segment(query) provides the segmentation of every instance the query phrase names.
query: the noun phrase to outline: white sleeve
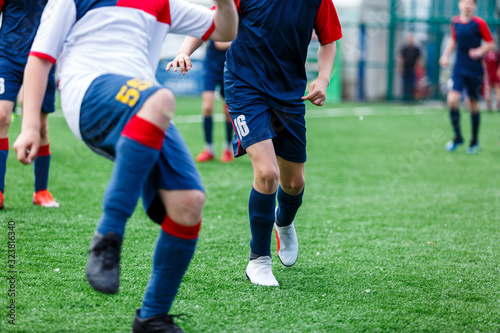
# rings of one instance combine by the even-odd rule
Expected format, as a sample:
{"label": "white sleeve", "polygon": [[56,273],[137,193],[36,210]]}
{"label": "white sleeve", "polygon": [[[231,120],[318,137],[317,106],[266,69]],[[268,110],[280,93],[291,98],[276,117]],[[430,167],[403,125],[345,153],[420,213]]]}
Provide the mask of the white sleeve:
{"label": "white sleeve", "polygon": [[180,34],[187,35],[207,40],[214,29],[214,11],[202,6],[190,3],[183,0],[170,0],[171,28],[170,32]]}
{"label": "white sleeve", "polygon": [[55,63],[55,62],[61,51],[65,40],[68,35],[71,28],[76,21],[76,8],[74,0],[49,0],[43,12],[40,25],[33,43],[30,54],[36,56],[40,57]]}

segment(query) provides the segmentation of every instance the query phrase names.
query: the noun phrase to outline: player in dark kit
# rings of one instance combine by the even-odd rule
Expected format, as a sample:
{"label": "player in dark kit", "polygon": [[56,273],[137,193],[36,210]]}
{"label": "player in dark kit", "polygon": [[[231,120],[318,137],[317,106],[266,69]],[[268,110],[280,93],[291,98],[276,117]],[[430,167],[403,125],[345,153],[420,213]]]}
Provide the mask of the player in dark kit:
{"label": "player in dark kit", "polygon": [[[479,97],[482,91],[483,79],[483,67],[480,59],[489,51],[494,50],[494,42],[490,31],[485,21],[480,18],[473,15],[476,8],[476,0],[459,0],[460,15],[452,18],[451,23],[451,38],[440,60],[440,65],[447,68],[449,61],[449,57],[452,51],[457,47],[457,55],[452,77],[452,87],[447,96],[448,104],[450,111],[450,116],[455,135],[454,139],[445,144],[448,151],[455,151],[459,145],[463,144],[463,139],[460,128],[460,118],[459,107],[462,91],[466,88],[470,103],[470,107],[472,128],[472,137],[467,152],[473,154],[479,152],[479,146],[478,137],[480,120],[479,103]],[[486,43],[482,44],[483,39]]]}
{"label": "player in dark kit", "polygon": [[[4,194],[6,167],[9,145],[8,132],[11,121],[11,115],[19,92],[23,82],[23,75],[29,52],[37,30],[42,12],[48,0],[0,0],[0,6],[3,17],[0,33],[0,209],[4,208]],[[55,88],[54,71],[49,75],[47,88],[42,107],[40,132],[41,136],[40,149],[34,163],[35,185],[33,197],[33,203],[45,207],[59,207],[58,203],[54,200],[52,194],[47,190],[48,184],[50,161],[50,153],[48,131],[48,114],[54,112]]]}
{"label": "player in dark kit", "polygon": [[[232,43],[226,55],[226,67],[224,75],[226,100],[237,136],[233,142],[235,157],[248,153],[254,169],[254,179],[249,201],[250,228],[252,232],[250,261],[246,270],[247,277],[254,284],[268,286],[279,286],[272,272],[270,243],[274,224],[278,243],[278,257],[285,266],[292,266],[298,258],[298,242],[293,220],[302,202],[305,181],[304,170],[306,154],[305,99],[316,105],[323,105],[326,98],[326,90],[329,84],[336,51],[336,41],[342,37],[340,23],[332,0],[271,0],[264,2],[260,0],[238,0],[237,4],[240,20],[238,34]],[[304,63],[314,29],[320,42],[318,54],[318,78],[310,84],[308,94],[304,96],[307,80]],[[201,43],[188,37],[183,44],[176,58],[169,66],[179,67],[183,73],[191,67],[189,56]],[[276,209],[276,197],[279,203]]]}

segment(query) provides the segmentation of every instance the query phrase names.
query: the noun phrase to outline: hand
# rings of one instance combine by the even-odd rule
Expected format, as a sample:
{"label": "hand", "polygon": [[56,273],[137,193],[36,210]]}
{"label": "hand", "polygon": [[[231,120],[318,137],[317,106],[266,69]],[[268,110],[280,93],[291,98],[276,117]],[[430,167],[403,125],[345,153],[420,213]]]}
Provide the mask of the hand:
{"label": "hand", "polygon": [[23,130],[18,137],[15,142],[13,147],[17,154],[17,157],[20,162],[26,165],[32,163],[35,159],[37,155],[39,149],[40,143],[40,132],[35,130]]}
{"label": "hand", "polygon": [[473,59],[477,59],[475,60],[482,58],[482,57],[484,54],[483,50],[480,48],[476,48],[474,49],[470,49],[469,52],[469,56]]}
{"label": "hand", "polygon": [[324,80],[317,79],[310,84],[308,93],[306,96],[302,97],[302,100],[307,100],[311,101],[314,105],[321,106],[323,105],[326,99],[326,93],[329,82]]}
{"label": "hand", "polygon": [[192,64],[190,58],[187,54],[178,54],[173,61],[172,61],[167,64],[166,71],[169,71],[171,67],[172,68],[174,69],[174,72],[177,72],[178,67],[180,68],[182,75],[184,75],[192,68]]}
{"label": "hand", "polygon": [[439,62],[440,66],[445,68],[448,67],[449,63],[449,62],[448,58],[443,56],[443,57],[440,58]]}

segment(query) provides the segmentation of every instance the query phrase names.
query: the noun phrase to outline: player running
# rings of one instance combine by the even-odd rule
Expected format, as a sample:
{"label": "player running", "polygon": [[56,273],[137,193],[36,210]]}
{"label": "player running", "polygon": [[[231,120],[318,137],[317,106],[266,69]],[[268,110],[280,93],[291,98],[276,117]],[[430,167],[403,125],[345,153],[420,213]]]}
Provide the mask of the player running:
{"label": "player running", "polygon": [[[9,149],[8,133],[11,122],[11,115],[18,95],[23,82],[23,76],[28,54],[40,22],[40,18],[47,1],[41,0],[29,0],[25,1],[15,0],[0,0],[0,9],[3,16],[0,32],[0,209],[4,209],[4,202],[6,166]],[[51,193],[47,190],[51,155],[48,132],[48,115],[55,111],[55,83],[53,70],[48,75],[47,88],[44,92],[44,98],[41,106],[40,123],[40,148],[34,162],[34,173],[35,179],[33,199],[34,204],[44,207],[60,207],[54,199]]]}
{"label": "player running", "polygon": [[460,0],[458,6],[461,14],[452,18],[451,23],[451,38],[440,60],[440,65],[444,67],[448,67],[450,54],[457,47],[457,53],[456,60],[452,76],[452,90],[448,92],[447,100],[450,111],[450,116],[455,136],[453,140],[449,141],[446,145],[447,151],[455,151],[459,145],[463,144],[463,139],[460,127],[460,118],[459,107],[462,91],[466,88],[469,99],[469,106],[471,114],[472,132],[472,137],[467,152],[471,154],[477,153],[480,148],[478,138],[480,121],[479,102],[479,97],[482,91],[483,77],[483,68],[481,59],[485,53],[494,49],[494,42],[490,31],[485,21],[479,17],[473,16],[476,9],[476,0]]}
{"label": "player running", "polygon": [[[319,106],[324,104],[336,53],[336,41],[342,37],[340,23],[332,0],[295,0],[287,1],[269,0],[264,6],[260,0],[239,0],[237,5],[240,16],[238,35],[227,52],[224,78],[226,102],[237,134],[237,140],[233,141],[235,157],[248,153],[254,169],[254,179],[249,201],[250,228],[252,236],[250,244],[250,260],[246,269],[246,275],[251,282],[258,285],[271,286],[280,285],[272,273],[270,243],[274,224],[278,243],[278,257],[285,266],[292,266],[298,258],[298,242],[293,220],[302,202],[305,181],[304,166],[306,154],[305,99]],[[308,94],[304,96],[307,80],[304,65],[313,30],[317,33],[320,43],[318,54],[318,78],[310,84]],[[176,58],[169,66],[180,67],[183,72],[191,67],[189,56],[201,43],[189,36],[183,44]],[[276,197],[279,203],[276,209]]]}
{"label": "player running", "polygon": [[215,98],[214,90],[219,86],[222,99],[222,110],[225,117],[226,140],[223,143],[223,147],[221,157],[221,162],[225,163],[232,162],[234,158],[230,148],[233,137],[233,129],[231,121],[224,98],[223,74],[226,50],[230,46],[230,42],[209,42],[206,55],[203,64],[203,84],[202,101],[203,123],[203,129],[205,141],[205,148],[200,152],[196,158],[196,162],[205,162],[215,160],[215,155],[212,136],[213,128],[213,113]]}
{"label": "player running", "polygon": [[22,125],[22,131],[14,146],[19,160],[25,164],[32,162],[39,148],[40,108],[47,75],[57,60],[63,112],[72,132],[98,154],[114,160],[114,168],[103,199],[103,212],[90,246],[90,255],[86,271],[87,278],[92,287],[103,293],[117,293],[119,288],[119,268],[120,254],[126,222],[133,212],[140,194],[148,217],[162,226],[155,250],[152,272],[143,300],[142,308],[138,309],[133,324],[132,332],[181,332],[168,312],[193,254],[201,225],[201,217],[205,196],[201,181],[193,160],[181,136],[171,121],[175,107],[175,99],[170,91],[155,84],[155,74],[163,41],[169,32],[194,35],[205,40],[231,41],[235,36],[237,27],[237,14],[233,0],[219,0],[216,12],[181,0],[124,0],[112,1],[50,0],[46,8],[28,60],[25,76],[25,114]]}

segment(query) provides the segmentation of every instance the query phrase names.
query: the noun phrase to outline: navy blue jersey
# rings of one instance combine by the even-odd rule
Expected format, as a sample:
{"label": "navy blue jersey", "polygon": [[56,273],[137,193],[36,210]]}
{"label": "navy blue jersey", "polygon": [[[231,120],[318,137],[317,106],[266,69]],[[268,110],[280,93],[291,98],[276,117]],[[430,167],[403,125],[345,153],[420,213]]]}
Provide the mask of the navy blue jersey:
{"label": "navy blue jersey", "polygon": [[480,59],[472,59],[469,55],[469,50],[480,47],[483,39],[487,42],[492,42],[493,40],[491,33],[485,21],[478,17],[474,17],[468,22],[462,22],[459,15],[451,19],[451,34],[457,45],[457,55],[454,69],[454,73],[463,75],[469,77],[477,77],[483,75],[483,67]]}
{"label": "navy blue jersey", "polygon": [[340,23],[332,0],[239,0],[237,4],[240,19],[238,34],[228,51],[226,55],[226,68],[238,78],[270,97],[277,100],[293,109],[295,107],[302,108],[303,103],[301,99],[305,91],[307,80],[305,66],[308,47],[314,29],[321,44],[332,43],[342,37]]}
{"label": "navy blue jersey", "polygon": [[24,65],[26,61],[40,22],[41,15],[48,0],[6,0],[1,2],[3,2],[2,10],[3,16],[2,25],[0,31],[0,55],[18,64]]}
{"label": "navy blue jersey", "polygon": [[215,43],[213,41],[209,41],[205,59],[204,60],[203,66],[209,70],[214,73],[223,73],[223,69],[226,56],[226,50],[220,50],[215,47]]}

